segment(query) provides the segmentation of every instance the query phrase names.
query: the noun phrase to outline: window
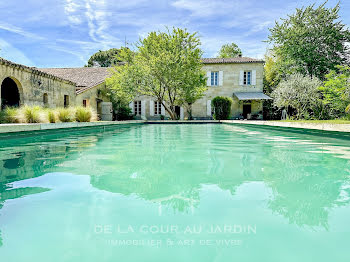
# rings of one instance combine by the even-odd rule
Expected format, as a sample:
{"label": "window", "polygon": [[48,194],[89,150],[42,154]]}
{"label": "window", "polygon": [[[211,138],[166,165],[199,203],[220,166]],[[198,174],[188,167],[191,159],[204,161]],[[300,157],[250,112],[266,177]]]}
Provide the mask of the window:
{"label": "window", "polygon": [[89,100],[88,99],[84,99],[83,102],[83,107],[87,107],[91,104],[89,104]]}
{"label": "window", "polygon": [[134,101],[134,115],[141,115],[141,101]]}
{"label": "window", "polygon": [[69,106],[69,96],[68,95],[64,95],[64,106],[65,108]]}
{"label": "window", "polygon": [[252,75],[251,71],[244,71],[244,75],[243,82],[244,85],[251,85],[251,75]]}
{"label": "window", "polygon": [[43,103],[45,107],[48,103],[48,95],[49,94],[45,93],[43,95]]}
{"label": "window", "polygon": [[218,84],[219,72],[211,72],[211,86],[218,86]]}
{"label": "window", "polygon": [[154,114],[157,115],[161,115],[161,106],[162,106],[160,101],[155,101],[154,104]]}

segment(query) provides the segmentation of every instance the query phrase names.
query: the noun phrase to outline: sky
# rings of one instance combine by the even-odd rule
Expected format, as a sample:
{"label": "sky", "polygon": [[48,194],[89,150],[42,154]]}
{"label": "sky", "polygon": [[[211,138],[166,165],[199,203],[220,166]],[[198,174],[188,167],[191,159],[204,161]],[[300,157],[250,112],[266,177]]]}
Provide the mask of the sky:
{"label": "sky", "polygon": [[[275,21],[295,12],[295,8],[306,6],[313,3],[320,4],[324,2],[319,0],[310,1],[306,0],[192,0],[47,0],[0,0],[0,57],[29,66],[44,67],[80,67],[85,65],[90,56],[99,50],[104,50],[125,46],[125,39],[129,47],[133,49],[133,45],[140,38],[146,37],[149,32],[159,30],[164,31],[166,27],[177,27],[186,28],[191,32],[197,32],[201,40],[204,57],[215,57],[223,44],[234,42],[242,49],[243,55],[256,58],[263,58],[269,45],[265,41],[269,34],[269,28],[273,27]],[[341,0],[341,19],[345,24],[350,25],[350,0]],[[332,8],[339,0],[328,0],[327,6]]]}

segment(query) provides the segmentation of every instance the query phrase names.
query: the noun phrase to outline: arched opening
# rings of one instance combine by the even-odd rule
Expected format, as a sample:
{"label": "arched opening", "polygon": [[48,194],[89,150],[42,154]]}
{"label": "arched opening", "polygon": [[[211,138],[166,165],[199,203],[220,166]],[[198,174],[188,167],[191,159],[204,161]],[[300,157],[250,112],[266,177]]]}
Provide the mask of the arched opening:
{"label": "arched opening", "polygon": [[1,108],[3,109],[6,107],[19,107],[20,105],[20,95],[18,87],[15,81],[9,77],[8,77],[3,80],[3,81],[1,85]]}

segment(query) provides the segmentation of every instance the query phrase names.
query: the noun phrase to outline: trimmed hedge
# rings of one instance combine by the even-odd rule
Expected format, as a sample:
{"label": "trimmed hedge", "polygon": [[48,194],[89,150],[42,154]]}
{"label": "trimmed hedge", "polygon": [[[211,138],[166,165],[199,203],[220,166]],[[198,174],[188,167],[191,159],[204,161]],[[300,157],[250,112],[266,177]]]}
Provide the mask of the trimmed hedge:
{"label": "trimmed hedge", "polygon": [[214,111],[214,119],[217,120],[225,120],[229,119],[231,111],[232,99],[229,97],[217,96],[219,97],[216,97],[212,100],[211,105]]}

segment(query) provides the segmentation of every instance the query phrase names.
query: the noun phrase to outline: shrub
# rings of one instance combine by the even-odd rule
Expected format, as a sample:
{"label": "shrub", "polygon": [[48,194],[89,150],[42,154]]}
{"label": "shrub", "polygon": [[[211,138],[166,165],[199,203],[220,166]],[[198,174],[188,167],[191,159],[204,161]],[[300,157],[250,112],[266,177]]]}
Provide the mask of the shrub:
{"label": "shrub", "polygon": [[74,110],[71,109],[73,108],[59,108],[58,110],[57,108],[57,113],[58,119],[62,122],[74,122],[75,120],[75,114]]}
{"label": "shrub", "polygon": [[48,109],[47,112],[48,121],[51,123],[56,123],[57,119],[56,111],[51,109]]}
{"label": "shrub", "polygon": [[45,122],[45,119],[43,115],[43,109],[39,106],[31,106],[33,107],[27,106],[22,107],[24,108],[19,109],[20,114],[22,114],[22,117],[25,123],[40,123]]}
{"label": "shrub", "polygon": [[230,116],[231,111],[232,99],[228,97],[226,97],[218,96],[213,99],[211,103],[212,106],[214,111],[214,119],[217,120],[224,120],[229,118]]}
{"label": "shrub", "polygon": [[2,111],[1,112],[0,119],[0,123],[20,123],[21,121],[21,116],[19,112],[19,108],[7,107]]}
{"label": "shrub", "polygon": [[117,120],[121,121],[124,120],[132,120],[133,118],[132,112],[131,108],[130,108],[126,106],[120,106],[117,111]]}
{"label": "shrub", "polygon": [[96,115],[90,107],[78,107],[74,110],[76,110],[75,115],[75,120],[78,122],[88,122],[95,121],[96,119]]}

